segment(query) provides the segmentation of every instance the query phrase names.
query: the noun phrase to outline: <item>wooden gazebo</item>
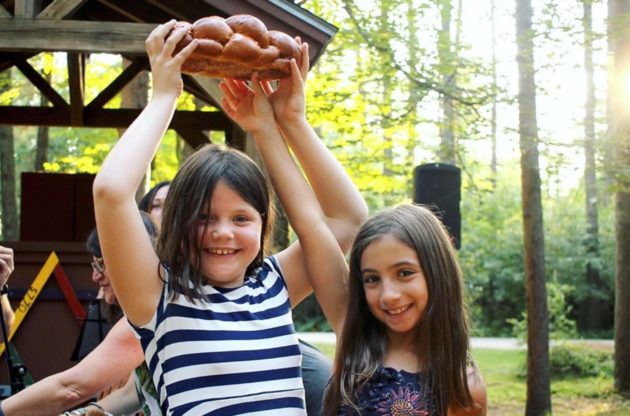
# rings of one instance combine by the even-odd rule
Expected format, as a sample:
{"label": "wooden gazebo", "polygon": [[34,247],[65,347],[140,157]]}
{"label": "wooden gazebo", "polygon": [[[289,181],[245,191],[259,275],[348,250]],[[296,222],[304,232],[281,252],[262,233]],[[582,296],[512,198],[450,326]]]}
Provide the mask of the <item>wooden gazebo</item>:
{"label": "wooden gazebo", "polygon": [[[336,31],[334,27],[316,16],[286,0],[132,0],[0,0],[0,72],[15,65],[43,95],[52,103],[52,107],[0,107],[0,124],[124,128],[138,115],[138,109],[105,109],[105,104],[124,88],[140,71],[150,69],[145,54],[144,40],[155,26],[172,18],[191,22],[208,15],[228,16],[241,13],[251,14],[260,18],[270,29],[281,30],[293,36],[299,36],[310,44],[311,62],[317,60]],[[203,131],[225,131],[227,142],[239,147],[243,145],[231,121],[218,110],[217,100],[219,93],[215,81],[199,77],[184,76],[185,90],[217,109],[213,112],[177,111],[171,125],[194,149],[209,140]],[[89,103],[84,103],[84,66],[86,54],[103,53],[119,54],[130,60],[131,64],[108,86]],[[27,59],[43,51],[67,51],[70,100],[69,104],[29,63]]]}
{"label": "wooden gazebo", "polygon": [[[173,19],[192,22],[204,16],[215,15],[226,17],[236,14],[251,14],[261,19],[269,29],[281,30],[293,36],[299,36],[310,44],[311,64],[316,62],[337,30],[334,26],[287,0],[0,0],[0,72],[16,66],[49,102],[50,106],[0,106],[0,125],[25,126],[65,126],[95,128],[126,128],[141,111],[134,108],[107,109],[105,105],[142,71],[150,70],[143,41],[157,24]],[[62,293],[64,289],[51,277],[38,295],[38,299],[12,340],[36,380],[71,366],[70,356],[80,328]],[[90,279],[89,259],[82,241],[62,241],[52,238],[39,241],[0,242],[15,249],[16,269],[11,279],[11,299],[14,306],[32,291],[32,281],[54,250],[57,254],[63,270],[54,269],[56,278],[58,272],[66,275],[83,306],[95,294],[95,285]],[[209,141],[208,131],[224,131],[226,143],[244,150],[244,135],[222,112],[217,104],[221,94],[216,80],[200,77],[184,76],[185,90],[212,107],[213,111],[176,111],[170,126],[194,149]],[[119,54],[131,63],[89,103],[85,99],[85,74],[86,56],[93,53]],[[69,102],[29,63],[29,59],[42,52],[66,52],[69,90]],[[77,178],[75,197],[90,205],[90,195],[80,191],[81,178]],[[4,362],[0,367],[0,384],[8,382]],[[40,207],[49,218],[52,206]],[[67,201],[49,201],[49,204],[67,204]]]}

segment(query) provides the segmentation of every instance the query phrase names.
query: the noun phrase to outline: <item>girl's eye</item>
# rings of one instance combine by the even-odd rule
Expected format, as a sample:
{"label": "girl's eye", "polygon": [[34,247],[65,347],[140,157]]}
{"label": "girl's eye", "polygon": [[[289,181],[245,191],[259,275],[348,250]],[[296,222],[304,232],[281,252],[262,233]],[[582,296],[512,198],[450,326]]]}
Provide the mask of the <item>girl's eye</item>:
{"label": "girl's eye", "polygon": [[244,223],[249,221],[249,218],[245,216],[239,216],[235,217],[234,221],[238,223]]}
{"label": "girl's eye", "polygon": [[405,277],[410,276],[416,273],[415,272],[415,271],[408,269],[403,269],[399,271],[398,274],[401,277]]}
{"label": "girl's eye", "polygon": [[363,276],[363,282],[364,284],[368,284],[375,283],[379,281],[379,277],[376,275],[372,275],[368,274]]}

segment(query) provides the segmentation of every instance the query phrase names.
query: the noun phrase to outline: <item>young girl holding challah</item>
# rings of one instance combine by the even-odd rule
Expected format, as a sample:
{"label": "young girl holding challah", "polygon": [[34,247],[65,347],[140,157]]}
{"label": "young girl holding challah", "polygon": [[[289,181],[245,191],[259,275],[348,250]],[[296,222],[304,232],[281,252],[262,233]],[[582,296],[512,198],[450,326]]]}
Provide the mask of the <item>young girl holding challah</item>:
{"label": "young girl holding challah", "polygon": [[[182,87],[180,66],[197,46],[196,40],[175,54],[176,44],[186,35],[186,29],[176,29],[174,20],[153,30],[146,43],[153,76],[153,98],[111,151],[94,181],[95,212],[103,253],[117,297],[129,321],[137,328],[164,415],[241,414],[304,415],[304,394],[300,372],[300,351],[290,311],[314,289],[327,316],[336,328],[341,326],[347,294],[334,290],[336,280],[345,277],[346,263],[338,244],[347,245],[368,212],[363,200],[335,158],[323,147],[305,118],[303,84],[308,68],[308,46],[301,45],[303,59],[299,67],[293,59],[290,78],[282,80],[276,91],[254,76],[251,87],[240,81],[227,81],[222,87],[225,94],[223,105],[227,113],[254,138],[275,189],[299,241],[270,257],[265,256],[265,243],[273,212],[264,175],[251,159],[240,152],[211,145],[201,148],[182,165],[170,186],[163,211],[162,224],[156,251],[143,230],[134,199],[135,192],[169,123]],[[283,135],[293,149],[311,183],[310,188],[288,153]]]}
{"label": "young girl holding challah", "polygon": [[443,225],[428,209],[411,205],[403,205],[380,213],[367,221],[357,235],[350,257],[350,293],[345,324],[338,345],[333,377],[329,385],[325,399],[325,415],[484,415],[486,410],[486,387],[470,356],[467,319],[463,302],[461,273],[453,246]]}

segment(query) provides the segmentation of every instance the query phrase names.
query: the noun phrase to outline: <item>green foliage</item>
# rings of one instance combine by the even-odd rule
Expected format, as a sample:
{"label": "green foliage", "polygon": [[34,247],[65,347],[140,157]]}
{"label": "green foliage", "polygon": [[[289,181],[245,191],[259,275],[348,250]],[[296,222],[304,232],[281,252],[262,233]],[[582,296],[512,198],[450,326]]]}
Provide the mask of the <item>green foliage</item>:
{"label": "green foliage", "polygon": [[523,252],[522,223],[520,215],[520,196],[519,189],[513,185],[518,175],[517,170],[507,170],[500,175],[496,190],[482,189],[483,185],[479,182],[474,189],[469,182],[465,180],[461,206],[462,218],[462,246],[460,252],[460,261],[464,274],[473,324],[473,334],[480,336],[509,336],[509,327],[506,323],[507,318],[520,316],[525,307],[525,288],[523,278]]}
{"label": "green foliage", "polygon": [[[555,340],[576,338],[578,335],[575,321],[569,318],[571,307],[566,304],[565,294],[571,293],[571,287],[553,282],[547,282],[546,287],[549,318],[549,327],[550,339]],[[518,339],[525,340],[527,337],[527,311],[523,311],[520,320],[510,318],[506,321],[513,326],[513,333]]]}
{"label": "green foliage", "polygon": [[[525,289],[523,255],[522,218],[520,202],[520,189],[515,185],[519,180],[518,163],[505,163],[504,168],[499,172],[494,191],[489,180],[483,180],[488,174],[473,165],[464,177],[461,208],[462,216],[462,247],[460,251],[460,260],[464,273],[473,324],[473,334],[480,336],[509,336],[513,334],[512,325],[518,322],[515,333],[524,335]],[[582,188],[577,188],[565,194],[560,194],[544,199],[545,259],[553,337],[560,338],[564,336],[575,335],[573,323],[577,318],[576,312],[587,295],[596,294],[603,304],[606,328],[612,328],[612,307],[614,296],[614,227],[612,206],[602,205],[600,209],[600,249],[597,255],[587,253],[585,244],[586,228]],[[599,265],[601,283],[597,288],[585,281],[586,261]]]}
{"label": "green foliage", "polygon": [[[485,350],[473,349],[472,354],[482,374],[487,387],[489,409],[488,414],[506,416],[519,416],[524,414],[526,398],[526,383],[522,375],[522,364],[526,358],[526,351],[516,350]],[[563,415],[625,415],[630,414],[630,401],[614,393],[612,376],[603,373],[597,376],[583,376],[564,378],[552,377],[551,383],[554,414]]]}
{"label": "green foliage", "polygon": [[[613,208],[600,203],[599,212],[599,221],[600,225],[599,236],[599,255],[589,254],[586,248],[586,224],[583,188],[577,188],[566,195],[555,198],[548,198],[544,200],[545,221],[546,267],[548,276],[557,281],[572,286],[574,290],[569,299],[572,303],[580,302],[587,296],[593,294],[601,299],[613,299],[614,287],[614,234]],[[584,276],[587,263],[595,264],[600,271],[601,285],[596,288],[586,282]]]}
{"label": "green foliage", "polygon": [[612,353],[581,345],[573,345],[564,343],[557,346],[552,347],[550,351],[550,368],[551,376],[556,379],[582,377],[612,377],[613,373],[613,358]]}

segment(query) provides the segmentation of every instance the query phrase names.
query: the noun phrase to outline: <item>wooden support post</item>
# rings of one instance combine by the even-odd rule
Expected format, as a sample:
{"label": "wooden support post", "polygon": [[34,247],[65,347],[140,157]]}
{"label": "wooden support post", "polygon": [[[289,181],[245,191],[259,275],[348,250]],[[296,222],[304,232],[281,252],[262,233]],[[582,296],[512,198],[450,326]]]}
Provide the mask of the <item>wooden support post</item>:
{"label": "wooden support post", "polygon": [[84,124],[84,91],[85,79],[84,54],[68,53],[67,56],[68,74],[70,97],[70,121],[72,125],[81,126]]}
{"label": "wooden support post", "polygon": [[14,13],[16,18],[33,19],[39,12],[41,8],[41,0],[14,0]]}
{"label": "wooden support post", "polygon": [[46,8],[37,15],[37,19],[41,19],[60,20],[65,18],[69,16],[86,2],[86,0],[55,0],[46,7]]}

